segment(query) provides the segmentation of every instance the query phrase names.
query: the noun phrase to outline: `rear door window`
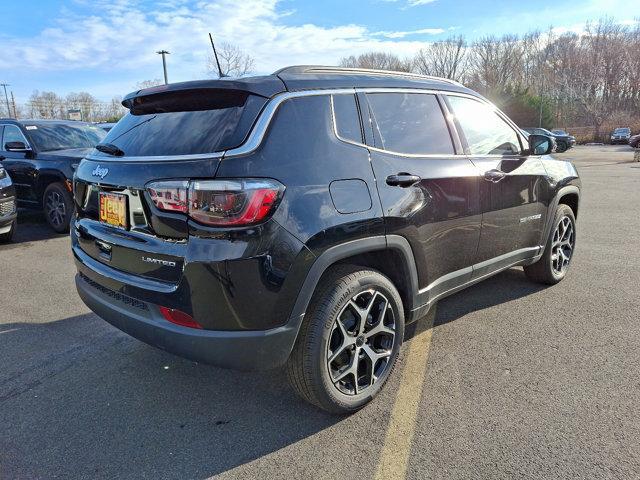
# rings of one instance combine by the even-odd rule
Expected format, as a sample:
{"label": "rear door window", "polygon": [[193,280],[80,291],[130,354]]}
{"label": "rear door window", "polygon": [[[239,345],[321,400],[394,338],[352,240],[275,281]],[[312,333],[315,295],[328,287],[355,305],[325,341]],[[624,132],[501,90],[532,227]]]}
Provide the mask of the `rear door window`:
{"label": "rear door window", "polygon": [[243,142],[267,99],[243,92],[237,93],[218,93],[210,91],[175,92],[158,97],[154,95],[135,103],[128,114],[119,121],[108,133],[102,143],[112,144],[122,150],[126,156],[155,156],[201,154],[221,151],[237,147]]}
{"label": "rear door window", "polygon": [[366,95],[376,124],[383,149],[403,154],[423,155],[440,154],[454,154],[454,148],[446,122],[436,96],[432,94],[410,93],[374,93]]}

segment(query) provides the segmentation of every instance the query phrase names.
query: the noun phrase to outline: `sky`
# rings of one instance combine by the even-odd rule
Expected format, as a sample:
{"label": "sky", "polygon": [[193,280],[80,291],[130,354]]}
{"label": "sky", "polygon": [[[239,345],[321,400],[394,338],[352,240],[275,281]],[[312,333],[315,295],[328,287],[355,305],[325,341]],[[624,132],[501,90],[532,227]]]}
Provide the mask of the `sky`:
{"label": "sky", "polygon": [[162,78],[162,61],[156,50],[168,50],[168,74],[170,82],[207,78],[207,58],[211,51],[207,33],[212,32],[217,42],[225,41],[236,45],[255,58],[255,74],[267,74],[287,65],[304,64],[335,64],[344,56],[375,50],[389,51],[403,57],[412,55],[427,43],[443,39],[451,35],[464,35],[471,40],[484,36],[547,29],[552,26],[558,31],[581,31],[587,21],[609,16],[622,23],[631,23],[640,13],[640,0],[538,0],[534,1],[492,0],[159,0],[3,0],[0,18],[0,83],[9,83],[18,103],[24,103],[34,90],[55,92],[62,95],[76,91],[86,91],[103,101],[132,92],[140,81]]}

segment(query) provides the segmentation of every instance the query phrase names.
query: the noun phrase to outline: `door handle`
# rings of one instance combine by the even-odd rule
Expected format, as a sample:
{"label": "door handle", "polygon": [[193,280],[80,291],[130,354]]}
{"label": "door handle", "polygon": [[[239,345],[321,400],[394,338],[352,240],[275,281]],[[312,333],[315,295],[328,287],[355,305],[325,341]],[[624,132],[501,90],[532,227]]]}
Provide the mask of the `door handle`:
{"label": "door handle", "polygon": [[404,188],[412,186],[421,181],[421,177],[404,172],[401,172],[395,175],[389,175],[386,179],[386,183],[390,186],[398,186]]}
{"label": "door handle", "polygon": [[508,175],[504,172],[500,170],[496,169],[491,169],[493,170],[486,171],[484,174],[484,179],[491,182],[496,183],[497,183],[507,176]]}
{"label": "door handle", "polygon": [[2,155],[0,155],[0,161],[2,161],[6,159],[6,157]]}

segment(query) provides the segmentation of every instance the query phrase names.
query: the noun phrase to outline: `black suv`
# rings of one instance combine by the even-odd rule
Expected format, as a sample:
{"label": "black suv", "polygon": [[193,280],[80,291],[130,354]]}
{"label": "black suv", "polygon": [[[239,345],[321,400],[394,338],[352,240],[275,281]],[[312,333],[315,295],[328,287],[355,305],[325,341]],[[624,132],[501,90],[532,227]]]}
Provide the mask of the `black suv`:
{"label": "black suv", "polygon": [[546,129],[542,128],[533,127],[523,129],[530,134],[545,135],[552,137],[555,139],[557,146],[555,152],[562,153],[575,146],[576,142],[575,137],[561,130],[555,130],[552,132]]}
{"label": "black suv", "polygon": [[67,231],[73,211],[72,186],[73,169],[107,133],[96,125],[82,122],[57,120],[26,120],[0,119],[0,163],[10,174],[16,187],[19,206],[44,210],[46,220],[55,231],[61,233]]}
{"label": "black suv", "polygon": [[78,271],[76,285],[84,303],[107,321],[140,340],[197,361],[243,369],[266,369],[286,364],[293,388],[305,399],[331,412],[353,412],[373,398],[385,383],[396,360],[406,324],[422,317],[438,299],[511,267],[521,264],[531,279],[553,285],[565,277],[575,246],[580,182],[573,164],[545,156],[553,148],[550,137],[524,134],[506,116],[474,92],[453,81],[414,75],[323,67],[289,67],[269,76],[232,80],[208,80],[160,86],[132,93],[122,102],[130,111],[109,133],[102,144],[77,167],[74,184],[77,215],[72,228],[72,247]]}
{"label": "black suv", "polygon": [[0,243],[10,241],[15,233],[17,224],[16,218],[17,214],[15,192],[15,188],[9,176],[4,168],[0,164]]}
{"label": "black suv", "polygon": [[612,145],[619,144],[628,144],[630,140],[631,134],[631,129],[628,127],[621,127],[615,129],[611,134],[610,140]]}

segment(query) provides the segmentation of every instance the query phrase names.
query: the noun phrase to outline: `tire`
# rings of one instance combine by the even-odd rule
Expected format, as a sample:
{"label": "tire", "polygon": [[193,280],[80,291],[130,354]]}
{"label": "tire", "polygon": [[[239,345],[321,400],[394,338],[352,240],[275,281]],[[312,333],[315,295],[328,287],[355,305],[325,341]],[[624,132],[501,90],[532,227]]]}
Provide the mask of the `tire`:
{"label": "tire", "polygon": [[11,242],[13,238],[17,229],[17,219],[12,222],[11,227],[9,231],[0,235],[0,243],[6,243]]}
{"label": "tire", "polygon": [[[323,276],[315,291],[293,350],[286,367],[290,383],[295,392],[305,400],[328,412],[335,414],[349,414],[361,409],[377,395],[393,371],[404,334],[404,312],[400,295],[392,282],[378,271],[356,266],[340,265],[329,269]],[[353,369],[353,358],[360,358]],[[377,313],[368,316],[367,311]]]}
{"label": "tire", "polygon": [[43,199],[42,203],[45,216],[47,222],[52,229],[58,233],[65,233],[69,231],[70,220],[73,214],[73,200],[70,194],[63,184],[59,183],[51,183],[46,188],[43,195]]}
{"label": "tire", "polygon": [[556,153],[563,153],[567,151],[567,144],[563,142],[558,142],[557,144]]}
{"label": "tire", "polygon": [[576,240],[576,223],[574,214],[572,210],[568,205],[560,204],[557,208],[554,217],[553,225],[546,243],[543,256],[535,263],[524,267],[525,274],[531,280],[540,283],[551,285],[557,284],[565,277],[575,252]]}

